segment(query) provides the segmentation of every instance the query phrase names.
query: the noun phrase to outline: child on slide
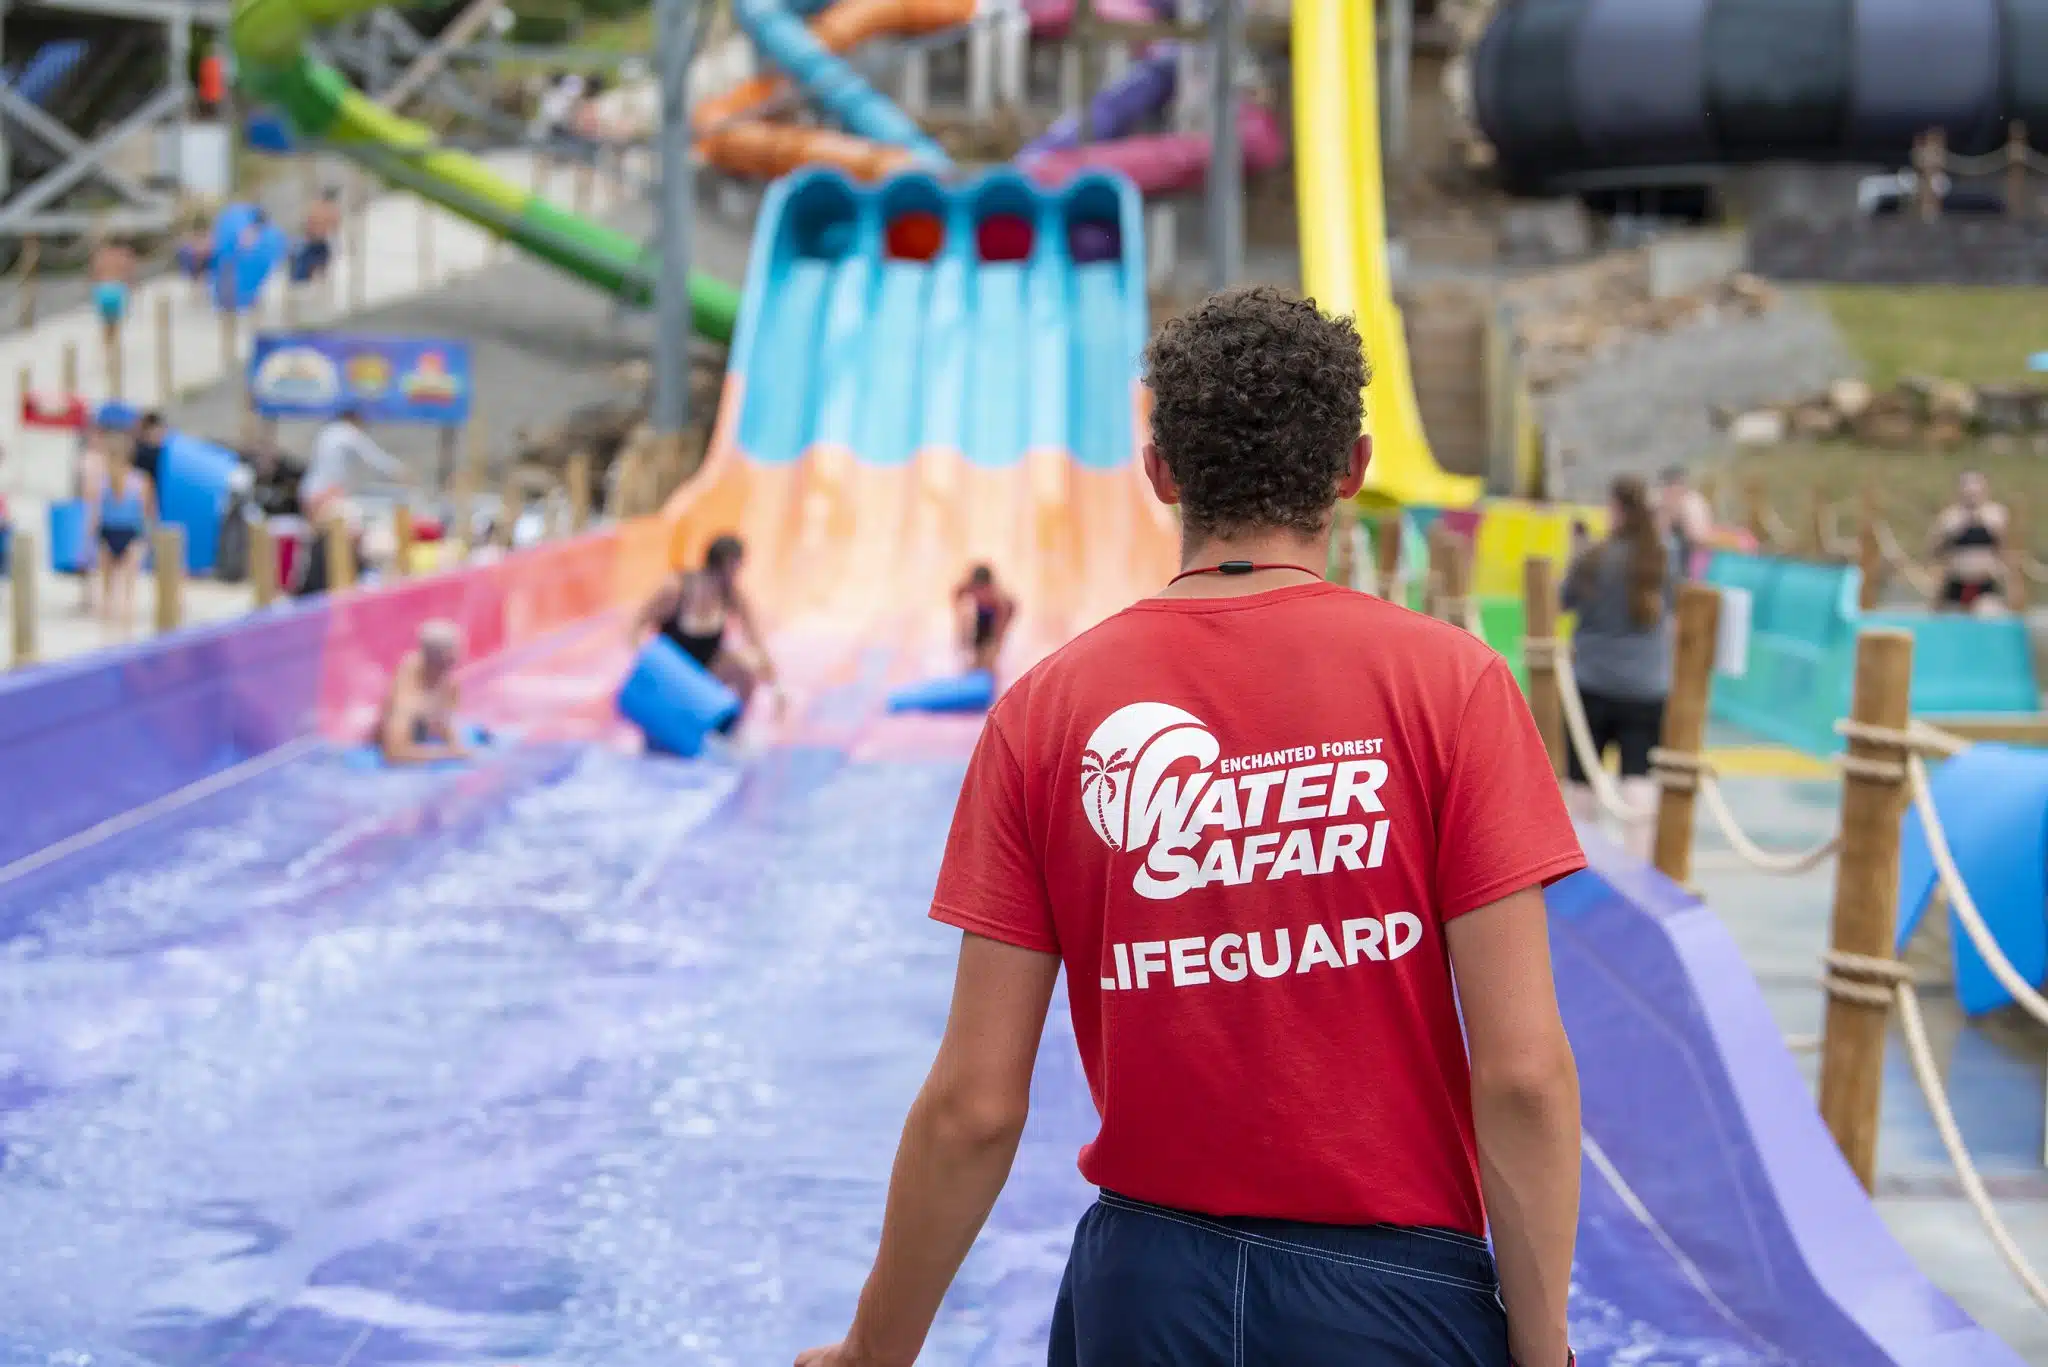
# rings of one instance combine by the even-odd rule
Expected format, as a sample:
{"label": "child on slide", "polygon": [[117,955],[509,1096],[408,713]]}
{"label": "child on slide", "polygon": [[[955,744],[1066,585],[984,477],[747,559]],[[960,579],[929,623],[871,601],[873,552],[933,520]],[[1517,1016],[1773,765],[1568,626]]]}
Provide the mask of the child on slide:
{"label": "child on slide", "polygon": [[993,672],[1004,641],[1016,615],[1017,600],[997,584],[991,566],[982,562],[974,566],[964,581],[954,589],[953,599],[960,616],[960,643],[972,670]]}
{"label": "child on slide", "polygon": [[470,752],[454,719],[460,695],[454,675],[461,662],[462,640],[459,628],[452,622],[436,618],[421,625],[417,647],[403,658],[395,671],[378,726],[377,745],[386,763],[395,766],[469,757]]}

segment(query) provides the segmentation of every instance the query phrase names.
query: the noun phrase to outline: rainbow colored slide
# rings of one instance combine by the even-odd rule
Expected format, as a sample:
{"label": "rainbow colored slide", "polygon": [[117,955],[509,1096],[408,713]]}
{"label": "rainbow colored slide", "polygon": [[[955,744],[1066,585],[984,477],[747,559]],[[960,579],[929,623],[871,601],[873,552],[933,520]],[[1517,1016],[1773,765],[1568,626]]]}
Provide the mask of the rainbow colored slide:
{"label": "rainbow colored slide", "polygon": [[[310,29],[378,8],[377,0],[237,0],[229,29],[243,88],[277,107],[298,133],[331,146],[372,169],[379,177],[456,213],[580,279],[639,307],[652,305],[657,260],[632,238],[566,211],[496,174],[476,158],[438,145],[427,127],[392,114],[353,89],[338,72],[310,55],[303,45]],[[690,286],[694,330],[717,341],[729,340],[740,302],[732,287],[708,277],[694,275]]]}

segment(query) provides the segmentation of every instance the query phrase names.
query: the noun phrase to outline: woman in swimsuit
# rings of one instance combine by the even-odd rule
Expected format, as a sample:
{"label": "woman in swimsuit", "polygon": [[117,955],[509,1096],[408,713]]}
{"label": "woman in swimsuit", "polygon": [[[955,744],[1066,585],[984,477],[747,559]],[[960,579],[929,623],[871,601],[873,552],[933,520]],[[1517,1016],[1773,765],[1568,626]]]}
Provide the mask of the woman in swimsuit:
{"label": "woman in swimsuit", "polygon": [[145,533],[155,519],[154,487],[149,478],[134,467],[126,443],[116,439],[105,443],[101,460],[86,467],[84,489],[89,541],[98,545],[99,607],[109,630],[124,637],[133,630],[135,586],[142,559]]}
{"label": "woman in swimsuit", "polygon": [[[669,638],[686,654],[733,690],[741,700],[741,709],[719,729],[729,735],[737,725],[757,684],[774,684],[774,670],[750,604],[736,584],[743,557],[743,544],[729,533],[712,540],[700,569],[677,574],[655,591],[634,622],[635,641],[657,634]],[[728,639],[728,626],[736,624],[750,648],[749,656],[742,656]]]}
{"label": "woman in swimsuit", "polygon": [[2005,507],[1990,501],[1985,476],[1973,471],[1960,476],[1957,500],[1937,517],[1930,535],[1931,548],[1942,567],[1942,583],[1936,609],[1971,612],[2003,604],[2005,572],[2004,547],[2008,525]]}

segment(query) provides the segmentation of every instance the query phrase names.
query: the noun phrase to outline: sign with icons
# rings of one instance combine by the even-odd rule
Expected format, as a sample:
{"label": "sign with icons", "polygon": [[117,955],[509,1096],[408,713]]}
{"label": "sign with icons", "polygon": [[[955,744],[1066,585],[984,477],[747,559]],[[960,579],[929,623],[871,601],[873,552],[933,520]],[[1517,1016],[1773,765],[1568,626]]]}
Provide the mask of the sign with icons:
{"label": "sign with icons", "polygon": [[256,336],[249,363],[248,384],[253,411],[264,418],[322,420],[353,409],[366,421],[457,426],[469,420],[474,375],[468,342],[443,338],[266,332]]}

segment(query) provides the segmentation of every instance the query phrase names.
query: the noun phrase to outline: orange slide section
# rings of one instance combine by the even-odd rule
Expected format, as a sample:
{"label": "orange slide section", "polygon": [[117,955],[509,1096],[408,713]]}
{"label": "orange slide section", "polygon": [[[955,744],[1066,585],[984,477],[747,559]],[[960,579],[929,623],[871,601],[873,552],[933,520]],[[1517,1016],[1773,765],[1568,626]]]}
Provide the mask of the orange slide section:
{"label": "orange slide section", "polygon": [[[728,172],[766,180],[812,163],[833,166],[861,180],[874,181],[913,164],[912,151],[833,130],[769,122],[753,115],[785,95],[791,84],[782,76],[764,75],[750,79],[721,96],[698,104],[691,115],[700,157]],[[841,0],[810,21],[809,32],[830,52],[843,55],[874,37],[921,35],[959,26],[972,20],[976,0]]]}
{"label": "orange slide section", "polygon": [[886,652],[891,685],[961,670],[950,592],[973,562],[988,561],[1019,600],[1020,615],[999,670],[1005,682],[1076,634],[1163,585],[1177,565],[1177,528],[1170,512],[1154,499],[1135,462],[1119,470],[1088,470],[1053,452],[998,469],[972,467],[948,452],[925,451],[905,467],[878,467],[822,448],[789,465],[759,465],[737,449],[731,430],[745,381],[730,376],[707,463],[664,508],[670,564],[696,564],[713,535],[737,531],[749,549],[743,580],[764,614],[789,695],[788,722],[777,727],[779,743],[845,743],[860,751],[918,746],[924,740],[955,747],[981,725],[981,717],[888,716],[845,721],[858,734],[838,734],[801,721],[823,690],[848,680],[857,660]]}

